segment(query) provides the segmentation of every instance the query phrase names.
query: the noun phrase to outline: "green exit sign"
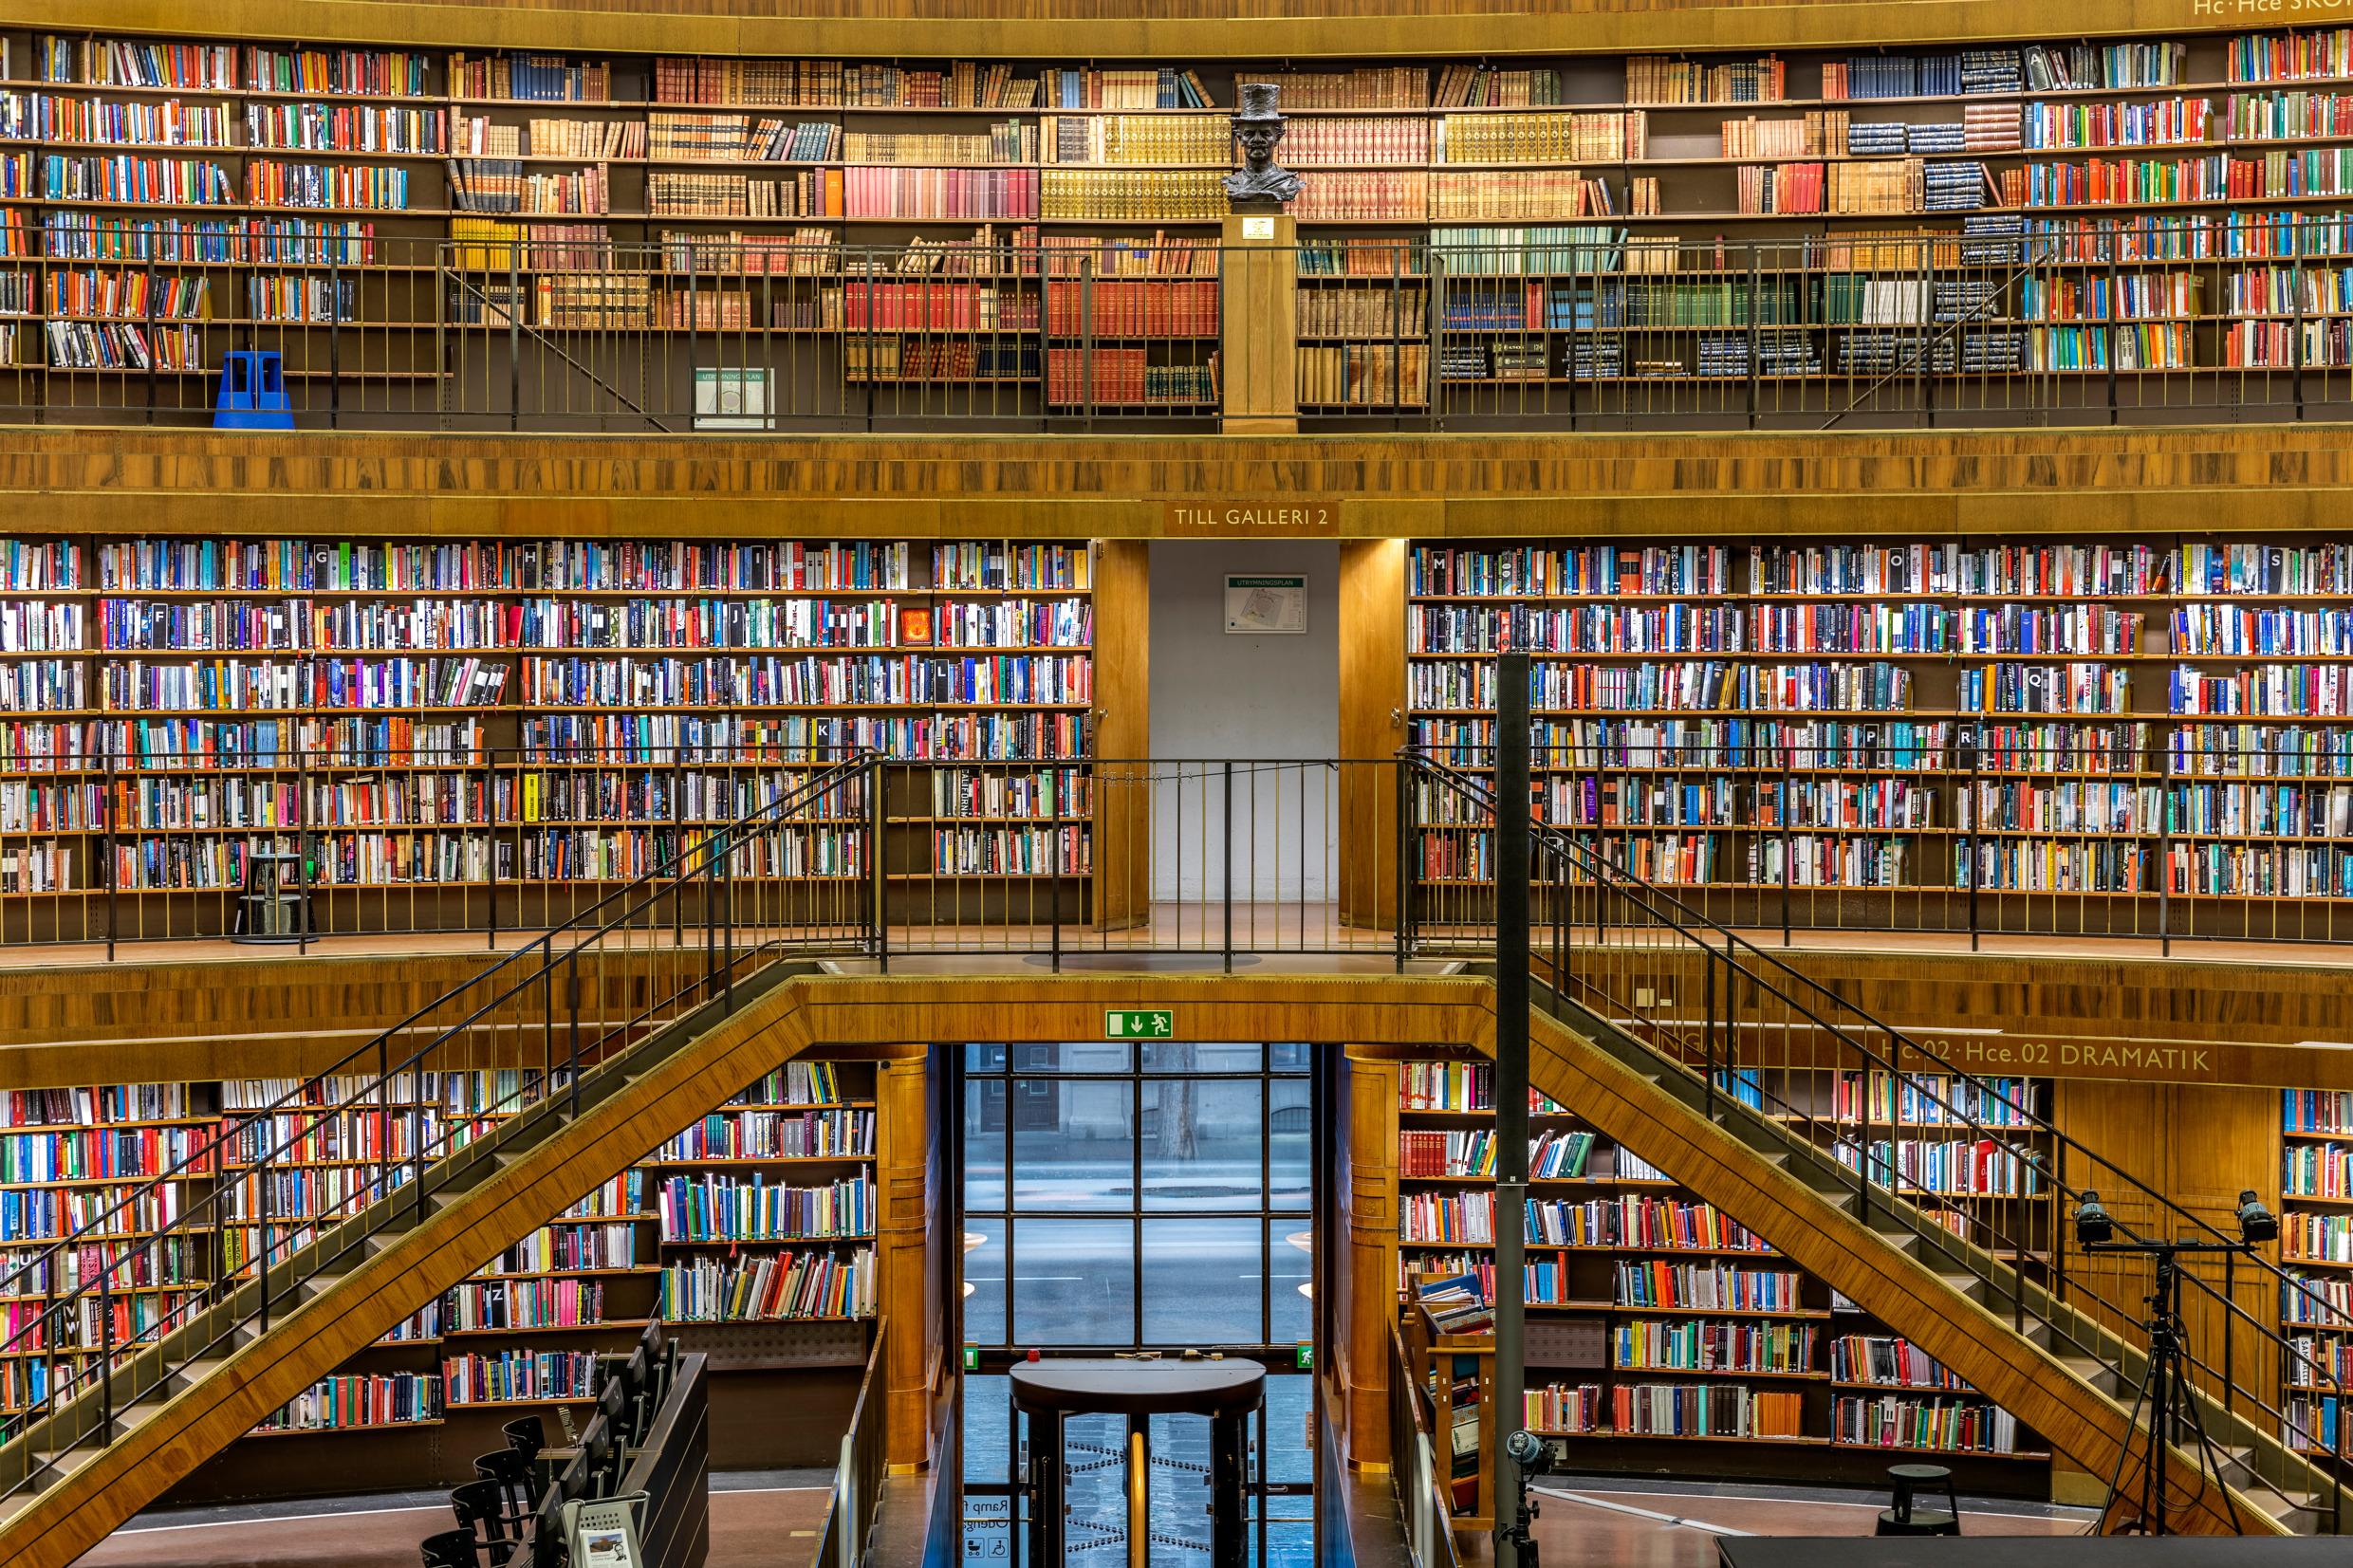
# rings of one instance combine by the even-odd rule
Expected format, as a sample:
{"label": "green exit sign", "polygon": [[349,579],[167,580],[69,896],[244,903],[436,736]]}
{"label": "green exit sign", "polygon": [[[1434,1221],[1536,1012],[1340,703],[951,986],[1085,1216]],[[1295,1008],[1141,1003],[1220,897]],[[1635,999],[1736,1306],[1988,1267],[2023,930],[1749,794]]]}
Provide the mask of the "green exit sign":
{"label": "green exit sign", "polygon": [[979,1365],[978,1346],[969,1344],[962,1347],[963,1370],[969,1373],[977,1372]]}
{"label": "green exit sign", "polygon": [[1296,1364],[1299,1371],[1312,1371],[1314,1363],[1313,1345],[1309,1342],[1301,1342],[1296,1345]]}
{"label": "green exit sign", "polygon": [[1104,1038],[1108,1040],[1174,1039],[1174,1012],[1168,1009],[1154,1010],[1108,1010],[1105,1015]]}

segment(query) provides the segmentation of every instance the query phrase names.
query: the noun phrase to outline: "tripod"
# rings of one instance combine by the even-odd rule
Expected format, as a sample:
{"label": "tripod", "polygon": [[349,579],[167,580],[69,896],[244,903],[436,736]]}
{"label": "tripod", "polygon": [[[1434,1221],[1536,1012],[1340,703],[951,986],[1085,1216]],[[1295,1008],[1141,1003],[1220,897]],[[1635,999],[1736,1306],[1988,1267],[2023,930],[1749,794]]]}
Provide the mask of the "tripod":
{"label": "tripod", "polygon": [[2243,1244],[2118,1241],[2087,1245],[2086,1251],[2150,1255],[2157,1266],[2152,1293],[2145,1299],[2153,1316],[2141,1325],[2150,1337],[2147,1363],[2135,1395],[2126,1433],[2100,1516],[2103,1521],[2125,1501],[2121,1484],[2133,1450],[2142,1409],[2149,1411],[2148,1460],[2141,1468],[2132,1521],[2114,1534],[2170,1535],[2166,1485],[2172,1434],[2185,1429],[2194,1439],[2195,1479],[2210,1478],[2222,1496],[2233,1534],[2243,1534],[2234,1501],[2223,1480],[2220,1455],[2207,1431],[2195,1387],[2190,1380],[2185,1328],[2180,1310],[2182,1273],[2178,1257],[2185,1252],[2248,1252],[2253,1250]]}
{"label": "tripod", "polygon": [[1536,1477],[1549,1473],[1554,1466],[1551,1447],[1529,1431],[1520,1430],[1506,1440],[1505,1452],[1513,1462],[1516,1475],[1514,1517],[1509,1523],[1498,1518],[1495,1529],[1497,1568],[1538,1568],[1539,1555],[1532,1525],[1541,1509],[1531,1495],[1531,1482]]}

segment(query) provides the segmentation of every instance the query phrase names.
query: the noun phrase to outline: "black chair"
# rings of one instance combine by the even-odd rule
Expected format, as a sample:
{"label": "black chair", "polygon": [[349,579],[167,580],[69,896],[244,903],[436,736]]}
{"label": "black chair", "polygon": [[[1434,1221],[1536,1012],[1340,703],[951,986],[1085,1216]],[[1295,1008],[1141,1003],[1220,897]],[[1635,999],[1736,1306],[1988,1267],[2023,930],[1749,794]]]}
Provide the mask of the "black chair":
{"label": "black chair", "polygon": [[471,1531],[460,1529],[442,1533],[428,1538],[419,1545],[423,1568],[487,1568],[482,1544]]}
{"label": "black chair", "polygon": [[[1950,1468],[1934,1465],[1898,1465],[1890,1467],[1894,1507],[1879,1514],[1876,1534],[1880,1536],[1960,1536],[1960,1512]],[[1916,1493],[1942,1486],[1948,1511],[1917,1509],[1915,1505]]]}
{"label": "black chair", "polygon": [[544,1424],[541,1417],[534,1415],[521,1418],[504,1425],[502,1431],[510,1449],[521,1454],[527,1462],[534,1460],[546,1446]]}
{"label": "black chair", "polygon": [[491,1480],[479,1480],[455,1486],[449,1495],[458,1526],[489,1550],[491,1561],[502,1563],[521,1540],[520,1534],[508,1526],[500,1483]]}
{"label": "black chair", "polygon": [[531,1460],[510,1447],[478,1457],[474,1463],[477,1477],[494,1485],[499,1492],[502,1528],[513,1539],[521,1540],[525,1522],[530,1515],[533,1498]]}

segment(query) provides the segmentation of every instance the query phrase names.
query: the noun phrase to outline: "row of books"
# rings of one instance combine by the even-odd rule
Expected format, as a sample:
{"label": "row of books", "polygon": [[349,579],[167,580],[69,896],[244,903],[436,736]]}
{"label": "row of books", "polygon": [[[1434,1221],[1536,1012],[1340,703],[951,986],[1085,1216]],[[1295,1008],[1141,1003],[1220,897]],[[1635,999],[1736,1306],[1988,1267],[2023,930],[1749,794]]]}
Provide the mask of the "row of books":
{"label": "row of books", "polygon": [[[1883,660],[1856,665],[1822,663],[1756,664],[1707,660],[1619,667],[1539,662],[1529,668],[1531,706],[1549,711],[1661,710],[1899,710],[1912,705],[1913,672]],[[1497,666],[1423,659],[1409,663],[1407,688],[1412,707],[1421,710],[1493,710]],[[1997,710],[1990,698],[1972,707],[1984,711]]]}
{"label": "row of books", "polygon": [[[2089,602],[2046,608],[1958,609],[1932,602],[1826,602],[1799,604],[1667,603],[1657,607],[1597,604],[1549,610],[1455,603],[1417,603],[1408,612],[1408,652],[1415,655],[1488,654],[1510,651],[1584,655],[1667,653],[1799,653],[1971,655],[2029,654],[2136,655],[2147,617]],[[2171,651],[2224,656],[2336,654],[2353,647],[2353,611],[2255,610],[2199,603],[2176,610]]]}
{"label": "row of books", "polygon": [[2353,545],[2199,542],[2168,550],[2144,544],[1896,545],[1857,544],[1751,546],[1746,585],[1734,583],[1734,551],[1722,545],[1416,546],[1408,562],[1408,593],[1415,597],[1703,596],[1827,594],[2111,598],[2181,593],[2305,595],[2353,594]]}
{"label": "row of books", "polygon": [[1869,1399],[1839,1397],[1833,1411],[1835,1438],[1840,1443],[1897,1449],[1922,1449],[1966,1453],[2011,1454],[2018,1451],[2016,1419],[1997,1407],[1982,1403],[1882,1396]]}
{"label": "row of books", "polygon": [[[105,543],[92,548],[90,582],[102,592],[389,592],[472,590],[616,592],[1087,590],[1090,556],[1084,545],[977,541],[947,542],[931,545],[929,583],[916,581],[916,546],[908,543],[856,543],[551,540],[452,544],[147,538]],[[10,590],[76,586],[83,580],[79,544],[16,542],[0,557]]]}
{"label": "row of books", "polygon": [[[1495,1135],[1491,1130],[1444,1131],[1408,1128],[1400,1133],[1399,1174],[1401,1178],[1431,1177],[1492,1176],[1496,1161]],[[1561,1132],[1547,1130],[1529,1140],[1529,1171],[1532,1179],[1560,1180],[1584,1176],[1594,1149],[1594,1134],[1586,1131]]]}
{"label": "row of books", "polygon": [[1612,1332],[1611,1365],[1620,1370],[1663,1370],[1721,1373],[1737,1372],[1795,1374],[1814,1370],[1817,1330],[1812,1324],[1702,1320],[1639,1319],[1619,1323]]}

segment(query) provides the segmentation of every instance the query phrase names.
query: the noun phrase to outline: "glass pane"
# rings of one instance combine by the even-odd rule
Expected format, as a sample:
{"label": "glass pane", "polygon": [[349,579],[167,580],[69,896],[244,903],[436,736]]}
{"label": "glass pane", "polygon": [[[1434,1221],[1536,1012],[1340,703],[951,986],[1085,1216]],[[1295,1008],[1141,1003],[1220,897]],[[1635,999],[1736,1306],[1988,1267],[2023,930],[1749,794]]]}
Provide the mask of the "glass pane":
{"label": "glass pane", "polygon": [[1007,1070],[1009,1047],[1003,1043],[968,1043],[966,1049],[966,1071],[973,1074],[987,1073],[1002,1073]]}
{"label": "glass pane", "polygon": [[1269,1342],[1277,1345],[1297,1344],[1312,1337],[1312,1302],[1305,1288],[1312,1282],[1311,1231],[1305,1216],[1269,1220],[1267,1227],[1271,1291]]}
{"label": "glass pane", "polygon": [[1312,1066],[1312,1046],[1306,1043],[1289,1042],[1270,1044],[1268,1048],[1270,1069],[1276,1072],[1308,1072]]}
{"label": "glass pane", "polygon": [[1306,1079],[1270,1079],[1269,1087],[1269,1136],[1271,1187],[1269,1202],[1269,1208],[1306,1210],[1310,1207],[1312,1190],[1310,1083]]}
{"label": "glass pane", "polygon": [[1264,1208],[1264,1153],[1260,1130],[1261,1079],[1234,1080],[1191,1079],[1146,1080],[1142,1092],[1143,1208],[1149,1209],[1258,1210]]}
{"label": "glass pane", "polygon": [[[1269,1374],[1266,1381],[1266,1478],[1271,1484],[1311,1484],[1314,1478],[1313,1453],[1308,1446],[1306,1419],[1314,1380],[1311,1376]],[[1278,1497],[1270,1500],[1269,1518],[1306,1514],[1306,1499]]]}
{"label": "glass pane", "polygon": [[1257,1043],[1163,1042],[1141,1042],[1141,1070],[1146,1073],[1257,1073],[1263,1070],[1266,1047]]}
{"label": "glass pane", "polygon": [[965,1294],[962,1301],[964,1340],[969,1343],[995,1346],[1007,1343],[1005,1329],[1005,1220],[996,1217],[966,1218],[966,1233],[961,1239]]}
{"label": "glass pane", "polygon": [[1126,1427],[1124,1418],[1098,1413],[1070,1416],[1065,1427],[1065,1458],[1069,1467],[1065,1563],[1101,1563],[1112,1568],[1126,1561],[1124,1547],[1127,1514]]}
{"label": "glass pane", "polygon": [[1143,1224],[1144,1342],[1174,1347],[1263,1343],[1261,1222],[1250,1219],[1186,1218],[1146,1220]]}
{"label": "glass pane", "polygon": [[964,1203],[967,1209],[988,1212],[1005,1209],[1005,1171],[1009,1085],[1002,1078],[968,1080],[964,1131]]}
{"label": "glass pane", "polygon": [[1013,1230],[1013,1343],[1027,1345],[1127,1345],[1135,1342],[1135,1268],[1133,1229],[1127,1220],[1016,1218]]}
{"label": "glass pane", "polygon": [[1068,1081],[1047,1078],[1017,1078],[1010,1080],[1009,1107],[1015,1167],[1013,1207],[1022,1210],[1125,1210],[1133,1207],[1133,1080]]}
{"label": "glass pane", "polygon": [[1126,1073],[1133,1070],[1132,1046],[1126,1042],[1027,1042],[1011,1045],[1011,1070],[1026,1073]]}
{"label": "glass pane", "polygon": [[963,1475],[968,1484],[1008,1484],[1012,1477],[1012,1460],[1006,1425],[1010,1418],[1010,1379],[1004,1376],[974,1374],[963,1379]]}
{"label": "glass pane", "polygon": [[[963,1380],[963,1462],[966,1485],[992,1485],[1001,1486],[1010,1483],[1013,1467],[1010,1443],[1010,1402],[1009,1378],[975,1374]],[[1004,1496],[977,1495],[968,1490],[964,1498],[964,1560],[968,1562],[1010,1562],[1011,1555],[1010,1500]]]}

